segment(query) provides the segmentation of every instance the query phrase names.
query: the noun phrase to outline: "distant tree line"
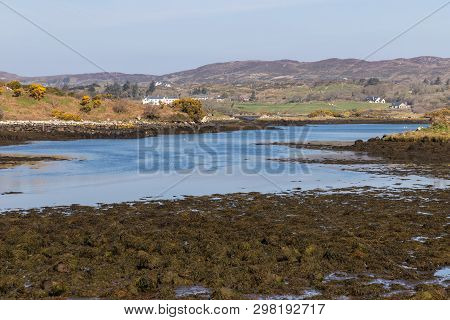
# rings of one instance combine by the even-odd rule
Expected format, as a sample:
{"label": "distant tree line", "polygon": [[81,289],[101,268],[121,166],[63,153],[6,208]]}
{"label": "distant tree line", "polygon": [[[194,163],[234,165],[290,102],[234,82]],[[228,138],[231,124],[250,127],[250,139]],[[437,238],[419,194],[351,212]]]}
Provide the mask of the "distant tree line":
{"label": "distant tree line", "polygon": [[104,93],[110,95],[115,98],[131,98],[135,99],[140,97],[141,96],[139,87],[137,83],[132,84],[128,81],[127,81],[122,85],[121,85],[117,82],[115,82],[111,84],[107,84],[104,90]]}

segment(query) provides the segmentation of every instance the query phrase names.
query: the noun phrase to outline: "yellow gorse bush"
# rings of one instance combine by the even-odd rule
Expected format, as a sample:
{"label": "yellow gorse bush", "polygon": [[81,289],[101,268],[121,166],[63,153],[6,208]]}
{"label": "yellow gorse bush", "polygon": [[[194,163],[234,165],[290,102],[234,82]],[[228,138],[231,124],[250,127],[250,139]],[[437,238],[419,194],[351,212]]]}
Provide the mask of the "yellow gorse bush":
{"label": "yellow gorse bush", "polygon": [[205,115],[201,101],[197,99],[187,98],[184,98],[176,100],[172,103],[172,108],[183,113],[187,114],[192,121],[196,122],[200,122],[203,118]]}
{"label": "yellow gorse bush", "polygon": [[38,84],[34,83],[30,85],[28,90],[30,97],[31,97],[37,100],[42,100],[40,99],[44,98],[46,92],[46,88],[40,84]]}
{"label": "yellow gorse bush", "polygon": [[90,103],[90,99],[91,100],[89,96],[85,95],[86,96],[83,96],[81,100],[80,105],[84,106]]}
{"label": "yellow gorse bush", "polygon": [[75,114],[68,113],[58,110],[53,110],[52,112],[52,116],[57,119],[67,121],[77,121],[77,122],[82,120],[80,116]]}

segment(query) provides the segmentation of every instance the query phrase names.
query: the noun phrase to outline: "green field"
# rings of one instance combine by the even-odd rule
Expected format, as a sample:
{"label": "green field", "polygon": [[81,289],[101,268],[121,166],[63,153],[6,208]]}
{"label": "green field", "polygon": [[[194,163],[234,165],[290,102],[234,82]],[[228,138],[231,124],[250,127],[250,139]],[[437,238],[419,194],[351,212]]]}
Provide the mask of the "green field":
{"label": "green field", "polygon": [[301,103],[275,104],[251,103],[239,103],[234,107],[242,112],[255,113],[266,113],[289,114],[306,115],[316,110],[323,109],[321,110],[327,109],[340,112],[354,109],[361,110],[381,110],[388,109],[389,104],[377,104],[365,102],[349,101],[338,101],[331,103],[320,101],[313,101],[315,102]]}

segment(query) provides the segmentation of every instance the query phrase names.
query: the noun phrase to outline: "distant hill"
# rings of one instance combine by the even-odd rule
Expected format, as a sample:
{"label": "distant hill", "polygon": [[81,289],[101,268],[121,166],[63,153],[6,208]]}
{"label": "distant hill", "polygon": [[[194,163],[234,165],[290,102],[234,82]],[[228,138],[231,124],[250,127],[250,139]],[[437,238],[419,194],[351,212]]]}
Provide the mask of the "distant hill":
{"label": "distant hill", "polygon": [[193,83],[241,83],[264,82],[285,82],[314,80],[357,79],[375,77],[385,80],[398,81],[422,80],[426,78],[435,78],[439,75],[443,80],[450,79],[450,58],[429,57],[426,56],[408,59],[400,59],[377,61],[368,61],[353,59],[331,59],[314,62],[302,62],[290,60],[266,61],[239,61],[210,64],[194,69],[160,76],[140,74],[108,73],[98,73],[33,77],[24,77],[0,71],[0,80],[18,79],[24,82],[41,82],[54,86],[62,86],[66,84],[71,86],[116,81],[122,83],[127,81],[141,83],[145,83],[155,80],[186,84]]}
{"label": "distant hill", "polygon": [[18,75],[5,72],[0,71],[0,81],[6,81],[14,79],[17,79],[21,77],[19,76]]}
{"label": "distant hill", "polygon": [[366,61],[354,59],[331,59],[315,62],[301,62],[289,60],[269,61],[241,61],[212,64],[191,70],[165,75],[163,80],[175,82],[196,82],[200,83],[209,82],[233,82],[274,81],[323,80],[340,79],[344,78],[355,79],[375,77],[386,80],[401,81],[440,77],[444,79],[450,78],[450,58],[419,57],[418,58],[377,61]]}
{"label": "distant hill", "polygon": [[73,74],[67,75],[42,76],[40,77],[19,77],[19,81],[20,80],[27,83],[30,82],[38,82],[53,86],[60,87],[64,86],[66,84],[70,86],[74,86],[87,85],[95,83],[112,82],[116,81],[120,83],[124,83],[129,80],[131,84],[137,82],[137,83],[150,82],[156,79],[156,76],[140,74],[128,74],[113,72],[111,73],[103,72],[101,73]]}

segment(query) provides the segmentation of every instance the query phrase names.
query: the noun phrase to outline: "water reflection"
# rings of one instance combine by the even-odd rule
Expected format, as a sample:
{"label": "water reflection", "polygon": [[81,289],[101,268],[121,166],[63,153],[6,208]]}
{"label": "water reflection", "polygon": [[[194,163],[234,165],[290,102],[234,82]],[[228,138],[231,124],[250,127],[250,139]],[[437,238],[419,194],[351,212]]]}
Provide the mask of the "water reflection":
{"label": "water reflection", "polygon": [[283,192],[292,190],[331,189],[358,186],[409,188],[426,185],[447,186],[447,181],[416,176],[402,177],[348,171],[337,165],[305,164],[267,160],[273,158],[289,158],[302,156],[329,155],[330,151],[304,150],[280,146],[262,145],[258,143],[273,142],[335,140],[350,141],[414,129],[419,125],[397,125],[389,124],[359,125],[318,125],[306,127],[281,127],[274,130],[259,130],[204,134],[159,136],[136,140],[89,140],[37,142],[29,145],[0,147],[0,153],[46,154],[67,156],[75,160],[53,162],[48,165],[33,169],[24,166],[0,171],[0,193],[15,191],[23,194],[0,195],[0,210],[11,208],[26,208],[57,205],[110,203],[137,200],[142,198],[165,199],[187,195],[222,194],[236,192]]}

